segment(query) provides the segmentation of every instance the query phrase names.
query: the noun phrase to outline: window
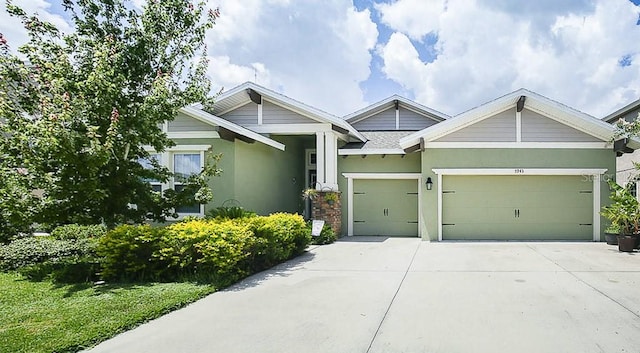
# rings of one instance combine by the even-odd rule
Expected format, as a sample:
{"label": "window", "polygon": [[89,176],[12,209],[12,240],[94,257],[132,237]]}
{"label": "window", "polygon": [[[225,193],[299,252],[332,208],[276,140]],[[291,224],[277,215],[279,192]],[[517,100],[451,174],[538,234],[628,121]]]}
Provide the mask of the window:
{"label": "window", "polygon": [[[143,168],[147,169],[151,169],[153,166],[151,161],[155,161],[161,164],[162,158],[161,154],[155,153],[151,153],[148,159],[143,158],[139,159],[139,163],[141,164]],[[162,184],[160,181],[153,179],[144,179],[151,184],[153,191],[158,192],[162,192]]]}
{"label": "window", "polygon": [[[183,183],[192,175],[199,173],[202,168],[202,159],[200,153],[173,153],[174,181],[174,189],[177,191],[181,191],[184,187]],[[189,214],[197,214],[201,213],[201,205],[199,204],[193,198],[193,202],[185,205],[179,206],[176,210],[177,213],[182,214],[182,213]]]}
{"label": "window", "polygon": [[[150,168],[152,159],[160,164],[167,167],[170,171],[174,173],[174,177],[163,184],[158,180],[145,180],[150,183],[154,191],[162,192],[163,190],[172,188],[178,191],[183,190],[186,180],[192,175],[199,173],[204,166],[204,153],[212,147],[209,145],[177,145],[160,154],[155,152],[150,146],[145,147],[151,156],[147,159],[140,159],[139,162],[144,168]],[[175,211],[181,216],[194,215],[202,215],[204,211],[204,206],[197,203],[192,196],[192,201],[187,204],[177,207]]]}
{"label": "window", "polygon": [[309,167],[315,167],[317,163],[317,157],[316,150],[308,150],[310,149],[306,150],[307,154],[307,158],[306,159],[308,168]]}

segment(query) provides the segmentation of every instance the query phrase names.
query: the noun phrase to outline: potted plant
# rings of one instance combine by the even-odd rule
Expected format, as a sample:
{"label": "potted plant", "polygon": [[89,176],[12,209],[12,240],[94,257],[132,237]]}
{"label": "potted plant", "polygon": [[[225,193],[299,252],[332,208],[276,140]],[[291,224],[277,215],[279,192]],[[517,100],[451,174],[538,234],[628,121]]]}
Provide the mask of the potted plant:
{"label": "potted plant", "polygon": [[618,245],[617,237],[620,235],[620,226],[616,223],[611,223],[605,230],[605,239],[607,244],[612,245]]}
{"label": "potted plant", "polygon": [[325,198],[326,202],[330,205],[333,205],[337,200],[338,202],[338,194],[335,192],[328,192],[325,194]]}
{"label": "potted plant", "polygon": [[314,188],[308,188],[302,191],[302,198],[305,200],[315,200],[316,196],[318,195],[318,191]]}
{"label": "potted plant", "polygon": [[638,244],[638,235],[640,232],[640,204],[637,199],[627,188],[623,187],[612,181],[609,181],[609,186],[612,191],[610,197],[612,203],[608,206],[603,207],[601,214],[612,222],[612,224],[617,224],[619,227],[618,243],[619,251],[631,252]]}

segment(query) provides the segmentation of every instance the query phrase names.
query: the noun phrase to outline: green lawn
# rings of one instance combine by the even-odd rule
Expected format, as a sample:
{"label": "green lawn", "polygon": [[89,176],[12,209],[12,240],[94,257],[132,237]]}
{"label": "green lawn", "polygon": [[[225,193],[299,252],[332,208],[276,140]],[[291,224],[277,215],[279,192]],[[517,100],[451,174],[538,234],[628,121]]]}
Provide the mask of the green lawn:
{"label": "green lawn", "polygon": [[31,353],[46,352],[74,352],[95,344],[144,322],[194,301],[214,291],[214,286],[189,283],[152,283],[93,286],[89,284],[75,285],[57,285],[48,281],[32,282],[15,273],[0,273],[0,352],[27,352]]}

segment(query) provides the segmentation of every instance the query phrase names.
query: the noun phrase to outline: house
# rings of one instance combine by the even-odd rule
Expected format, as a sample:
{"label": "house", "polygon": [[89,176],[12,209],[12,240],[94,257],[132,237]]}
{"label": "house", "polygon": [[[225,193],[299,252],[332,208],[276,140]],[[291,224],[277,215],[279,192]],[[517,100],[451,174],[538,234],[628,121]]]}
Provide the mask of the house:
{"label": "house", "polygon": [[[625,187],[628,183],[633,183],[631,190],[636,196],[640,195],[638,192],[639,185],[636,181],[638,177],[638,174],[634,166],[633,162],[640,162],[640,152],[632,152],[634,153],[621,154],[616,161],[616,181]],[[616,123],[621,119],[627,122],[635,121],[640,113],[640,99],[639,99],[606,116],[602,120],[612,124]]]}
{"label": "house", "polygon": [[[598,211],[608,200],[607,177],[615,173],[616,151],[610,141],[615,131],[612,125],[525,89],[521,89],[452,117],[399,96],[393,96],[343,117],[335,116],[248,81],[220,95],[211,112],[196,106],[184,107],[174,121],[165,124],[164,129],[177,145],[157,158],[176,172],[189,173],[202,166],[208,153],[223,153],[220,165],[224,173],[212,181],[215,198],[211,204],[182,209],[181,214],[203,214],[207,209],[233,203],[262,214],[278,211],[299,212],[310,218],[310,210],[300,196],[303,189],[313,187],[321,191],[340,191],[341,235],[418,236],[425,240],[478,239],[507,240],[600,240],[604,226]],[[628,140],[622,149],[640,148],[637,140]],[[170,183],[159,188],[180,186]]]}

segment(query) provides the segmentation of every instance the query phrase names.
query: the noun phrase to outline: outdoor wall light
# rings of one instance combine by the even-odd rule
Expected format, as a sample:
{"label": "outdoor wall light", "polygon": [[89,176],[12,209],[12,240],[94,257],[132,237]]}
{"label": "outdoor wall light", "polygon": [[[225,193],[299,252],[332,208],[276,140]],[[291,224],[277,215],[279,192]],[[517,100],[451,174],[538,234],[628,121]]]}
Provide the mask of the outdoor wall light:
{"label": "outdoor wall light", "polygon": [[433,185],[433,181],[432,181],[431,177],[428,177],[426,181],[426,186],[427,190],[432,190]]}

